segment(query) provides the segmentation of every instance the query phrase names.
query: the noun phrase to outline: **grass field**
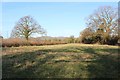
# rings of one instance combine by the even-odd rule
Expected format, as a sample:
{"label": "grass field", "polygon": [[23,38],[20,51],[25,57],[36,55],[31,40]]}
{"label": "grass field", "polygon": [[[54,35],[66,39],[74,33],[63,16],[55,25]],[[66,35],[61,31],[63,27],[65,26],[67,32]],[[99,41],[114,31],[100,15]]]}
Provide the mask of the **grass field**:
{"label": "grass field", "polygon": [[19,47],[3,48],[2,62],[3,78],[116,78],[120,77],[119,72],[120,63],[119,62],[120,57],[119,59],[120,54],[117,53],[120,51],[120,50],[118,47],[118,46],[98,45],[79,44],[65,44],[63,45],[58,45],[40,46],[29,46]]}

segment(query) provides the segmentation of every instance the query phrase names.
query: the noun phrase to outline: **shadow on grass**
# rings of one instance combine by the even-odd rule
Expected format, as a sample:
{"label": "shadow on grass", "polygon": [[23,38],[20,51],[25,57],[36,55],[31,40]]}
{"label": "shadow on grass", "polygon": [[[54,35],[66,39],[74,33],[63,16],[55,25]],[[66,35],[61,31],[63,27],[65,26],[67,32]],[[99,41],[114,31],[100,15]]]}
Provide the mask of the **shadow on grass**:
{"label": "shadow on grass", "polygon": [[119,73],[120,73],[119,70],[120,65],[118,61],[119,60],[115,60],[118,58],[114,59],[112,56],[104,55],[99,55],[99,60],[94,61],[96,62],[91,62],[91,64],[87,66],[88,70],[89,73],[90,71],[89,77],[98,78],[118,78],[118,75],[120,78]]}
{"label": "shadow on grass", "polygon": [[[120,52],[120,49],[119,48],[117,49],[110,48],[106,49],[98,49],[100,50],[99,53],[100,51],[104,53],[104,54],[101,54],[97,53],[97,48],[96,50],[91,48],[89,48],[84,50],[86,53],[91,53],[89,54],[94,53],[97,57],[98,55],[98,59],[96,61],[92,62],[90,62],[90,63],[87,67],[89,73],[88,77],[95,78],[120,78],[120,74],[119,76],[120,72],[120,68],[119,70],[120,65],[119,60],[120,62],[120,57],[118,52]],[[106,55],[107,54],[105,54],[106,52],[109,53],[111,53]],[[112,56],[112,54],[114,54],[117,56]]]}
{"label": "shadow on grass", "polygon": [[[40,50],[33,52],[29,52],[18,54],[6,55],[2,57],[2,62],[3,78],[58,78],[56,77],[62,78],[66,78],[64,77],[71,78],[69,77],[78,78],[118,78],[118,76],[120,77],[118,74],[119,72],[120,74],[119,69],[120,65],[118,59],[118,57],[116,57],[109,55],[105,55],[97,54],[97,52],[95,49],[91,48],[87,48],[69,47],[71,48],[53,49]],[[61,60],[53,61],[53,60],[57,55],[57,57],[61,56],[65,56],[66,55],[54,54],[48,54],[48,52],[58,52],[56,53],[63,52],[68,52],[79,53],[80,55],[81,51],[83,53],[85,53],[93,54],[99,57],[95,60],[97,61],[83,62],[76,62],[69,60]],[[111,53],[111,49],[102,49],[99,51]],[[112,49],[112,52],[116,54],[117,53],[116,50],[118,49]]]}

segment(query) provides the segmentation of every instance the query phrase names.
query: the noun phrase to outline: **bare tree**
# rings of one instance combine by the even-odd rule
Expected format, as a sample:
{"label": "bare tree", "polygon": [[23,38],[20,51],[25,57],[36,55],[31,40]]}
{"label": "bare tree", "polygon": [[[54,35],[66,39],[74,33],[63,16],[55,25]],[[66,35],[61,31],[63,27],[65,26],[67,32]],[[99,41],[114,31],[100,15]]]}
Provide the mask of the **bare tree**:
{"label": "bare tree", "polygon": [[12,31],[11,36],[12,37],[24,37],[27,41],[31,35],[35,33],[42,34],[46,34],[46,31],[42,28],[41,27],[31,16],[26,16],[24,17],[19,19],[19,20],[16,24]]}
{"label": "bare tree", "polygon": [[87,22],[87,26],[91,28],[93,30],[95,31],[93,32],[100,32],[101,29],[102,31],[101,32],[105,33],[102,35],[106,36],[111,35],[117,35],[114,33],[118,32],[115,30],[118,29],[117,19],[118,17],[117,13],[117,9],[115,9],[110,6],[103,6],[99,8],[98,7],[98,11],[97,9],[93,14],[88,17]]}

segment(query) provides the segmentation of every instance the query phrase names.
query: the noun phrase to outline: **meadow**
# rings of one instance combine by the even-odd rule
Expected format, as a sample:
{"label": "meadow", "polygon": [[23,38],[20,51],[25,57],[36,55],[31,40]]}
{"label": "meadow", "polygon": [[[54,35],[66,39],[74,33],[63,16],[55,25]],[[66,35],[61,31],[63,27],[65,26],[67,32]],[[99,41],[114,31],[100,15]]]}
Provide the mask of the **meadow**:
{"label": "meadow", "polygon": [[119,59],[120,54],[118,53],[120,50],[120,48],[117,46],[104,45],[90,44],[61,44],[59,45],[54,45],[36,46],[29,46],[11,47],[4,47],[2,53],[2,68],[3,73],[2,74],[3,78],[116,78],[120,77],[119,71],[120,63],[119,64],[120,58]]}

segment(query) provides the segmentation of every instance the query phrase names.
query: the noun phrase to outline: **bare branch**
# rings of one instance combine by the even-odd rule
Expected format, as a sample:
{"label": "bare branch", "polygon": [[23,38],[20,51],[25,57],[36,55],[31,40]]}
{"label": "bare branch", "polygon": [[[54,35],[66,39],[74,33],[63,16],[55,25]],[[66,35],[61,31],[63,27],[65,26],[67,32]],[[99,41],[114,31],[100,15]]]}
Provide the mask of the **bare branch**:
{"label": "bare branch", "polygon": [[19,20],[12,31],[11,36],[12,37],[25,37],[28,41],[29,36],[35,33],[41,34],[45,34],[46,33],[44,29],[42,28],[41,27],[33,18],[29,16],[25,16],[25,17],[19,19]]}

